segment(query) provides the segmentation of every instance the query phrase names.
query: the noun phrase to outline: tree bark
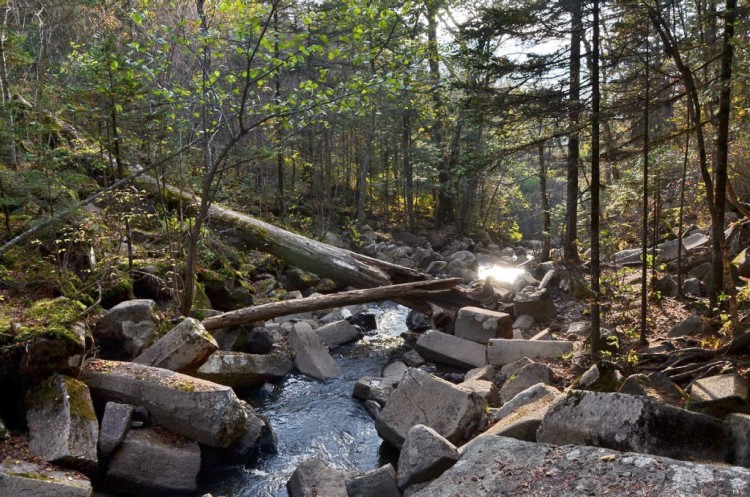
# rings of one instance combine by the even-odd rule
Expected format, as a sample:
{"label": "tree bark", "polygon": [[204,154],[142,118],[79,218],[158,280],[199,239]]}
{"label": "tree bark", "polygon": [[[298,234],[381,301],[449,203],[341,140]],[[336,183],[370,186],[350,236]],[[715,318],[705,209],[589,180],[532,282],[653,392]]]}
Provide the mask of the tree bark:
{"label": "tree bark", "polygon": [[571,18],[572,16],[570,59],[570,89],[568,118],[570,130],[568,136],[567,179],[566,218],[566,226],[563,244],[563,254],[566,261],[572,263],[581,263],[577,247],[578,174],[579,150],[580,92],[580,48],[582,28],[582,0],[573,0]]}
{"label": "tree bark", "polygon": [[600,40],[599,13],[599,0],[594,0],[593,5],[592,73],[591,79],[592,93],[592,114],[591,147],[592,164],[591,169],[591,282],[593,294],[593,299],[591,305],[591,349],[592,357],[597,360],[601,351],[600,334],[600,303],[602,295],[600,284],[600,179],[600,109],[599,44]]}
{"label": "tree bark", "polygon": [[280,301],[233,311],[205,319],[202,323],[207,330],[231,327],[256,321],[262,321],[281,316],[298,313],[385,300],[422,299],[433,295],[437,292],[448,290],[461,282],[460,278],[424,281],[366,289],[354,290],[327,295],[323,295],[294,300]]}

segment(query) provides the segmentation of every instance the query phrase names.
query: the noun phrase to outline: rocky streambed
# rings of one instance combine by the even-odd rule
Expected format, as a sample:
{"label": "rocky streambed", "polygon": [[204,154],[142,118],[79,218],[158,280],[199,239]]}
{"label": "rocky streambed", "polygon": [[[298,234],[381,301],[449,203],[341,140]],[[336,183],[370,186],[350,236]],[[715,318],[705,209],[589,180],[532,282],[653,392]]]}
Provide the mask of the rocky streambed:
{"label": "rocky streambed", "polygon": [[[578,371],[575,378],[559,377],[559,363],[586,364],[589,323],[561,314],[571,282],[549,262],[531,267],[510,280],[475,282],[478,302],[490,302],[492,309],[465,305],[453,316],[426,316],[391,307],[376,316],[367,305],[289,316],[251,325],[207,331],[198,319],[165,322],[153,300],[130,300],[113,306],[93,327],[91,334],[67,317],[80,313],[65,298],[37,303],[30,309],[46,330],[27,339],[22,346],[2,350],[3,415],[11,419],[14,437],[0,445],[0,495],[92,496],[94,489],[105,495],[126,495],[303,496],[387,497],[449,495],[664,495],[746,495],[750,493],[750,394],[745,371],[733,362],[705,372],[684,390],[663,373],[630,374],[620,365],[603,361]],[[441,260],[431,251],[411,251],[373,245],[403,262],[420,260],[431,274],[461,276],[467,284],[477,279],[478,258],[463,245]],[[377,342],[383,334],[406,339],[390,345]],[[263,278],[264,286],[278,293],[275,280]],[[652,356],[673,345],[653,344]],[[681,329],[673,336],[681,340],[693,331]],[[286,298],[303,298],[300,290],[291,290]],[[284,271],[287,281],[297,280],[295,271]],[[516,250],[510,250],[504,259],[517,259]]]}

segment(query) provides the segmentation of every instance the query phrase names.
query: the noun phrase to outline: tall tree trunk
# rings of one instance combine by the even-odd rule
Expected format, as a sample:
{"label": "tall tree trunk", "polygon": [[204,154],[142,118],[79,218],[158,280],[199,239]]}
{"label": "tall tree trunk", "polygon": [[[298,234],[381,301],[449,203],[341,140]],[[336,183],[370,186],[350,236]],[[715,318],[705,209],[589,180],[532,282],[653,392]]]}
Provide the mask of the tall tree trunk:
{"label": "tall tree trunk", "polygon": [[428,36],[427,53],[432,90],[431,95],[435,112],[435,118],[432,129],[432,139],[438,151],[438,182],[436,215],[438,223],[442,224],[453,218],[454,208],[451,181],[450,159],[448,150],[446,148],[444,133],[444,104],[442,98],[440,84],[441,80],[439,63],[440,59],[437,36],[437,15],[439,4],[438,0],[427,0],[426,4],[427,10]]}
{"label": "tall tree trunk", "polygon": [[[644,108],[643,163],[643,200],[642,207],[643,211],[642,238],[642,262],[641,285],[641,312],[640,335],[640,344],[647,344],[648,302],[648,287],[647,283],[648,267],[648,185],[649,163],[649,108],[650,104],[649,49],[648,35],[646,35],[646,45],[644,95]],[[681,251],[681,238],[680,240],[679,250]]]}
{"label": "tall tree trunk", "polygon": [[593,294],[593,300],[591,306],[591,349],[592,357],[598,359],[601,348],[600,339],[600,302],[601,298],[600,277],[600,242],[599,238],[600,222],[600,101],[599,74],[599,0],[593,0],[592,74],[591,78],[592,92],[592,118],[591,141],[592,166],[591,177],[591,281]]}
{"label": "tall tree trunk", "polygon": [[2,98],[2,110],[4,121],[3,125],[7,128],[3,140],[3,159],[14,172],[17,167],[17,157],[14,116],[11,99],[9,84],[6,51],[6,42],[8,26],[8,16],[10,11],[10,7],[6,6],[3,15],[2,31],[0,33],[0,94]]}
{"label": "tall tree trunk", "polygon": [[582,31],[582,0],[572,0],[570,64],[569,72],[570,88],[568,119],[569,132],[568,136],[566,218],[566,228],[563,243],[563,251],[564,259],[571,263],[580,263],[577,245],[578,188],[579,139],[580,113],[580,82],[581,54],[580,50]]}
{"label": "tall tree trunk", "polygon": [[413,169],[411,158],[411,109],[407,107],[403,112],[403,123],[402,138],[403,160],[404,189],[407,230],[412,231],[415,227],[414,202]]}
{"label": "tall tree trunk", "polygon": [[366,138],[365,149],[359,172],[359,184],[357,202],[357,222],[362,226],[366,221],[366,211],[367,187],[372,161],[374,136],[375,132],[375,118],[376,114],[374,108],[370,113],[370,121],[368,125]]}
{"label": "tall tree trunk", "polygon": [[[726,0],[724,15],[725,21],[719,77],[720,84],[717,143],[717,157],[715,171],[715,200],[716,217],[721,220],[721,243],[713,246],[713,271],[722,273],[725,277],[724,282],[729,299],[730,311],[734,333],[741,333],[736,300],[736,290],[729,264],[726,242],[723,235],[723,223],[725,215],[725,205],[727,197],[729,130],[729,126],[731,107],[731,84],[733,60],[734,26],[737,13],[737,0]],[[714,274],[714,284],[716,288],[723,288],[718,285],[723,281]]]}
{"label": "tall tree trunk", "polygon": [[540,191],[542,207],[542,247],[541,260],[546,261],[550,259],[551,243],[551,212],[549,199],[549,195],[547,187],[547,167],[545,157],[545,145],[543,141],[538,147],[539,165]]}

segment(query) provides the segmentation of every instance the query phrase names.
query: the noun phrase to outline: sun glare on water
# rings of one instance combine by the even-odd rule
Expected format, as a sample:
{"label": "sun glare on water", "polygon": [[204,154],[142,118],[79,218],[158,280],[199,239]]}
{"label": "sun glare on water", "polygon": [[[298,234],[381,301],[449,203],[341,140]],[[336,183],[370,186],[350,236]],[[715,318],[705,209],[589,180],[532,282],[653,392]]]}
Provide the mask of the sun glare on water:
{"label": "sun glare on water", "polygon": [[524,269],[510,266],[501,266],[498,265],[494,266],[488,266],[480,268],[478,273],[479,279],[485,279],[489,276],[494,278],[500,281],[512,283],[517,279],[520,274],[524,272]]}

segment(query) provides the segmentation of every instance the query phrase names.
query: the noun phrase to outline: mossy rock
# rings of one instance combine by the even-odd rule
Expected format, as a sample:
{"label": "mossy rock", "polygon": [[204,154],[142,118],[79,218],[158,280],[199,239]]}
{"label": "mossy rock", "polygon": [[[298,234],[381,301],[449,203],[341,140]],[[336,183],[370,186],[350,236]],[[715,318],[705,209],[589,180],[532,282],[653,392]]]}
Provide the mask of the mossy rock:
{"label": "mossy rock", "polygon": [[23,345],[24,352],[21,362],[21,371],[25,374],[36,377],[54,373],[75,374],[82,362],[86,346],[87,331],[80,318],[85,308],[82,303],[62,297],[55,299],[46,299],[35,302],[24,314],[23,324],[19,329],[14,339],[18,343]]}

